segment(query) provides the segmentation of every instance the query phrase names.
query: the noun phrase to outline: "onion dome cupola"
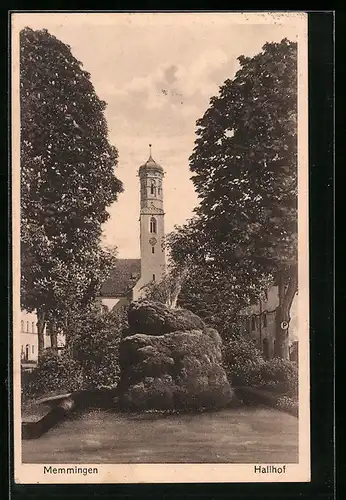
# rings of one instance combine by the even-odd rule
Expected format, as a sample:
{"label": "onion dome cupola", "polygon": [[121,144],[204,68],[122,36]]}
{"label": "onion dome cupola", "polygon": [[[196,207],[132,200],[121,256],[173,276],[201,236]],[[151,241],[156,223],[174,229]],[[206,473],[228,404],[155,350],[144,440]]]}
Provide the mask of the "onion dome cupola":
{"label": "onion dome cupola", "polygon": [[151,145],[149,145],[150,153],[148,160],[144,164],[140,166],[138,172],[140,180],[141,206],[142,213],[147,212],[152,212],[163,213],[163,185],[164,169],[152,158]]}
{"label": "onion dome cupola", "polygon": [[155,161],[152,157],[152,154],[151,149],[152,145],[150,144],[149,143],[150,153],[148,160],[145,163],[139,167],[139,174],[145,170],[156,170],[162,172],[163,175],[163,168],[157,163]]}

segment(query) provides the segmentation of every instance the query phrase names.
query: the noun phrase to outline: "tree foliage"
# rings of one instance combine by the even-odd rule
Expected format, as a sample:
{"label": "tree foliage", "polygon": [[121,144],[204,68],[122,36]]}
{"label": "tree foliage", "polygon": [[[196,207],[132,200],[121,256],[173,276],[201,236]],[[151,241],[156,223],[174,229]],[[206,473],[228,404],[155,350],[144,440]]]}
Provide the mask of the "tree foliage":
{"label": "tree foliage", "polygon": [[30,397],[45,394],[59,390],[68,392],[72,391],[105,388],[115,388],[119,379],[120,368],[119,361],[119,345],[123,329],[127,327],[127,312],[124,307],[114,311],[103,311],[95,304],[91,304],[82,311],[78,311],[74,316],[70,324],[70,341],[67,347],[60,353],[56,352],[51,349],[45,349],[41,357],[40,363],[30,374],[22,373],[22,380],[23,395]]}
{"label": "tree foliage", "polygon": [[46,321],[53,322],[57,328],[66,323],[67,316],[72,309],[85,306],[94,297],[114,260],[114,256],[100,248],[101,225],[110,217],[106,209],[123,189],[121,183],[114,175],[113,170],[117,163],[117,151],[108,141],[107,123],[104,114],[106,103],[99,99],[90,80],[90,74],[82,68],[82,63],[73,56],[69,47],[50,34],[47,30],[37,31],[25,27],[20,34],[20,94],[21,116],[21,291],[22,307],[29,311],[38,310],[39,352],[42,353],[43,331]]}
{"label": "tree foliage", "polygon": [[[249,305],[251,301],[257,299],[258,293],[258,281],[247,275],[247,289],[245,294],[243,283],[234,273],[234,269],[227,265],[222,266],[208,255],[208,246],[204,240],[204,236],[199,227],[198,219],[194,218],[184,225],[174,228],[177,229],[166,237],[166,246],[170,256],[167,272],[160,282],[153,281],[145,287],[146,297],[152,301],[162,303],[171,308],[180,307],[190,310],[205,320],[207,324],[211,325],[219,331],[223,340],[235,334],[239,328],[238,314],[239,310]],[[269,280],[262,278],[262,286],[269,285]]]}
{"label": "tree foliage", "polygon": [[[266,43],[260,53],[251,58],[242,56],[238,57],[240,68],[233,80],[226,80],[220,89],[219,95],[211,99],[209,107],[202,118],[197,121],[197,137],[194,150],[190,158],[190,168],[193,174],[192,179],[200,201],[194,221],[180,231],[176,239],[181,255],[193,256],[198,266],[206,255],[213,264],[214,290],[229,290],[229,285],[221,289],[223,278],[231,273],[233,286],[238,288],[239,294],[250,298],[268,285],[268,280],[274,279],[279,286],[280,303],[277,312],[277,355],[287,357],[288,342],[287,331],[281,328],[282,321],[289,321],[289,312],[297,287],[297,44],[286,39],[279,43]],[[174,259],[178,252],[172,252]]]}
{"label": "tree foliage", "polygon": [[70,325],[70,338],[69,349],[74,360],[79,363],[83,374],[83,388],[88,389],[104,387],[115,387],[118,381],[120,372],[119,357],[119,345],[123,331],[127,329],[128,325],[127,320],[127,308],[123,307],[115,310],[101,312],[99,307],[95,304],[91,304],[84,312],[75,315]]}
{"label": "tree foliage", "polygon": [[[215,244],[213,251],[237,263],[241,258],[253,268],[255,263],[269,272],[289,268],[296,263],[297,215],[297,89],[296,44],[285,40],[280,43],[266,44],[261,53],[252,58],[239,57],[241,67],[234,80],[227,80],[220,90],[220,95],[211,99],[211,105],[202,119],[197,122],[198,127],[196,145],[190,160],[193,181],[201,202],[197,210]],[[230,244],[234,252],[228,253]]]}
{"label": "tree foliage", "polygon": [[269,359],[271,360],[264,359],[260,351],[255,347],[255,343],[250,339],[246,339],[240,336],[228,340],[224,346],[224,365],[229,378],[234,385],[246,387],[259,388],[297,398],[298,392],[298,369],[296,364],[288,360],[277,358]]}
{"label": "tree foliage", "polygon": [[[144,290],[146,297],[152,301],[161,303],[172,309],[176,308],[178,304],[178,299],[184,284],[192,269],[193,263],[191,259],[192,249],[194,245],[194,241],[188,237],[183,250],[181,245],[177,244],[177,239],[180,243],[181,238],[186,236],[182,227],[180,232],[173,232],[165,236],[164,248],[170,253],[169,263],[165,274],[159,282],[153,281],[145,285]],[[190,227],[186,225],[185,227],[192,239],[197,234],[192,231]],[[192,247],[187,248],[186,244],[188,241]]]}
{"label": "tree foliage", "polygon": [[45,349],[42,354],[39,366],[35,367],[32,372],[22,372],[21,385],[23,399],[31,399],[40,396],[51,394],[56,394],[57,390],[64,392],[71,392],[83,389],[83,373],[80,364],[73,359],[68,353],[61,354],[51,349]]}
{"label": "tree foliage", "polygon": [[[231,336],[235,320],[239,311],[258,297],[258,286],[260,281],[262,287],[267,286],[269,282],[267,276],[251,274],[248,269],[242,268],[240,264],[230,266],[228,262],[218,260],[210,251],[210,243],[199,218],[195,217],[186,224],[176,228],[176,232],[171,234],[168,240],[170,247],[170,254],[173,261],[172,267],[187,269],[178,300],[179,305],[191,310],[200,316],[217,329],[223,337]],[[243,288],[246,281],[246,290]]]}

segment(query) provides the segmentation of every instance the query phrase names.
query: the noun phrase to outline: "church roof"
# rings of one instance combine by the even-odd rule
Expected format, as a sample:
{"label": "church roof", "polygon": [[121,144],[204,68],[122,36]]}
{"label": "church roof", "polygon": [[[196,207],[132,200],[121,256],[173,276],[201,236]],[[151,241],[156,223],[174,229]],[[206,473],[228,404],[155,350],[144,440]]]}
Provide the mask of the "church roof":
{"label": "church roof", "polygon": [[110,276],[102,286],[101,289],[101,297],[121,297],[126,296],[136,283],[140,277],[141,259],[117,259],[115,268],[111,271]]}
{"label": "church roof", "polygon": [[144,169],[154,169],[163,171],[163,168],[158,164],[155,162],[150,153],[150,155],[147,161],[142,165],[141,165],[139,169],[140,171]]}

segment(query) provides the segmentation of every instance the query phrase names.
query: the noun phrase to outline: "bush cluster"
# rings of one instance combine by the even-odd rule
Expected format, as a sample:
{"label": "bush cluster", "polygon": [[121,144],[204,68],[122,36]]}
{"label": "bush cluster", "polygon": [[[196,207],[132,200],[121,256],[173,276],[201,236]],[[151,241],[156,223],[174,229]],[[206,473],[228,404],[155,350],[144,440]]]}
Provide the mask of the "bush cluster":
{"label": "bush cluster", "polygon": [[86,311],[73,321],[69,329],[67,342],[67,346],[62,352],[58,353],[50,349],[46,349],[41,357],[39,365],[31,373],[22,373],[22,391],[24,397],[38,396],[59,390],[69,392],[73,391],[106,387],[112,388],[117,385],[120,373],[119,358],[119,344],[123,329],[127,327],[125,308],[120,310],[101,314],[100,309],[94,308]]}
{"label": "bush cluster", "polygon": [[284,394],[293,397],[298,397],[298,369],[296,364],[288,360],[285,360],[281,358],[274,358],[267,361],[262,365],[260,370],[261,378],[261,385],[269,389],[272,389],[276,392]]}
{"label": "bush cluster", "polygon": [[[117,311],[101,314],[97,308],[86,311],[75,319],[69,330],[67,348],[59,354],[49,349],[45,350],[38,367],[31,372],[22,374],[22,390],[24,398],[43,395],[57,390],[69,392],[79,390],[101,388],[105,387],[114,388],[119,382],[121,367],[121,360],[119,356],[119,346],[124,333],[130,329],[127,320],[127,308],[123,308]],[[262,388],[296,400],[298,393],[298,369],[296,364],[279,358],[265,360],[253,341],[236,332],[223,343],[223,364],[229,380],[233,386],[242,386]],[[160,314],[162,326],[168,324],[171,317]],[[179,318],[179,322],[195,319],[191,312],[190,316]],[[126,363],[130,361],[129,352],[126,356]],[[157,364],[158,360],[154,356],[153,360]],[[157,312],[155,308],[154,315],[156,319]]]}
{"label": "bush cluster", "polygon": [[22,391],[24,396],[40,396],[57,390],[69,392],[81,389],[83,385],[83,375],[81,367],[78,362],[71,357],[68,352],[61,353],[61,355],[51,349],[46,349],[42,355],[39,366],[31,372],[22,373]]}
{"label": "bush cluster", "polygon": [[296,364],[290,361],[279,358],[274,358],[269,360],[265,360],[260,352],[256,347],[253,340],[239,336],[228,340],[224,348],[224,362],[227,373],[231,381],[234,386],[244,386],[261,388],[290,396],[296,398],[298,394],[298,369]]}
{"label": "bush cluster", "polygon": [[276,407],[281,410],[289,412],[289,413],[298,414],[298,405],[297,400],[291,397],[287,396],[282,396],[284,397],[281,397],[277,400]]}
{"label": "bush cluster", "polygon": [[83,323],[79,323],[75,326],[70,344],[73,356],[80,365],[83,372],[83,389],[90,389],[104,387],[115,387],[118,383],[120,371],[119,360],[119,345],[123,330],[128,326],[125,318],[126,312],[122,309],[117,311],[104,314],[92,314],[87,317]]}

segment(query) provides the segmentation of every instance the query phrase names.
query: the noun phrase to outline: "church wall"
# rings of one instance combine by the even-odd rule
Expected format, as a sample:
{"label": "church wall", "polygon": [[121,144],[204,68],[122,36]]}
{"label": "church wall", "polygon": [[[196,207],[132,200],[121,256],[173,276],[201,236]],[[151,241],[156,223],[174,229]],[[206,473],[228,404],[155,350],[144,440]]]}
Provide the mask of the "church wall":
{"label": "church wall", "polygon": [[165,258],[165,250],[163,246],[165,233],[164,228],[163,189],[163,182],[164,172],[161,166],[156,163],[152,158],[151,153],[148,161],[139,168],[140,186],[140,243],[141,265],[141,275],[139,280],[133,289],[133,299],[136,300],[146,294],[142,288],[153,281],[158,282],[162,279],[165,272],[166,263]]}
{"label": "church wall", "polygon": [[[163,246],[164,230],[164,215],[145,215],[141,214],[140,223],[140,232],[141,262],[141,277],[135,288],[136,292],[143,286],[152,281],[160,281],[162,278],[165,271],[165,254]],[[156,232],[151,232],[150,229],[151,224],[150,223],[152,218],[154,218],[156,222]],[[156,239],[156,244],[151,244],[155,241]]]}
{"label": "church wall", "polygon": [[141,173],[140,176],[140,187],[141,205],[141,209],[145,209],[153,203],[156,208],[163,209],[163,187],[162,182],[163,175],[160,171],[156,171],[152,169]]}

